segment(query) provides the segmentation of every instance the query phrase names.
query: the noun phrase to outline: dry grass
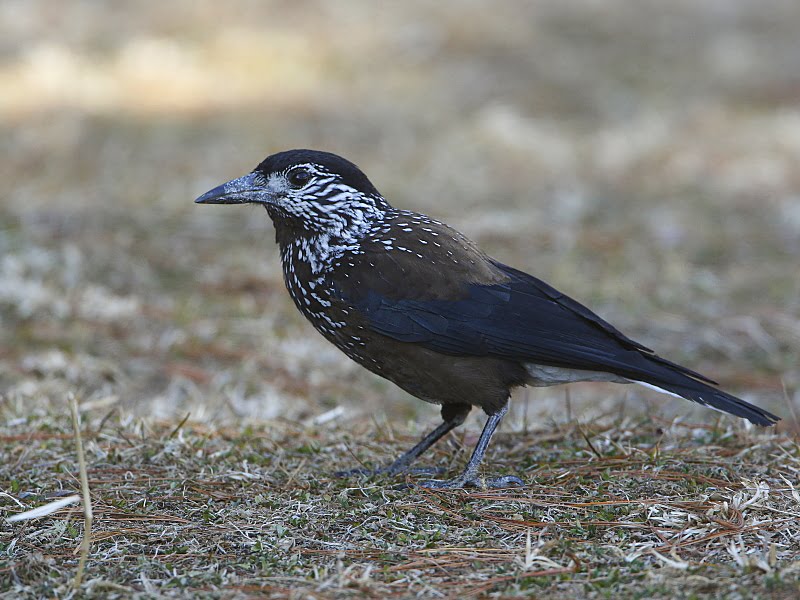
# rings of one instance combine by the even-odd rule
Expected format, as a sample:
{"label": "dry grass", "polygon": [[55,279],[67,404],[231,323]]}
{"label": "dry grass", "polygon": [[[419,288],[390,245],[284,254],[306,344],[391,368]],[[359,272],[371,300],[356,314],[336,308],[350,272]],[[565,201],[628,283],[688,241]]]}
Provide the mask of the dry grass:
{"label": "dry grass", "polygon": [[[800,447],[791,439],[732,426],[727,419],[714,425],[605,418],[586,433],[570,422],[500,435],[491,453],[492,469],[524,475],[526,490],[442,493],[418,488],[398,489],[397,480],[345,481],[327,474],[354,464],[353,456],[368,462],[385,460],[413,442],[413,436],[400,435],[384,425],[353,430],[352,424],[312,425],[281,419],[249,428],[220,429],[188,422],[179,427],[94,411],[84,430],[95,518],[91,556],[83,591],[98,596],[156,592],[175,598],[204,593],[213,596],[371,597],[517,595],[544,593],[557,597],[675,597],[675,578],[681,579],[679,597],[699,597],[721,589],[749,590],[748,597],[794,597],[800,574],[800,491],[794,485],[800,465]],[[26,421],[24,436],[18,426],[4,427],[0,435],[11,448],[2,459],[9,493],[28,506],[79,489],[69,419],[5,412],[6,422]],[[0,573],[4,588],[14,595],[61,596],[68,592],[81,538],[81,509],[75,508],[1,532],[1,542],[9,555]],[[453,437],[424,462],[451,469],[466,459],[473,433]],[[6,515],[19,509],[10,501],[4,507]]]}
{"label": "dry grass", "polygon": [[[341,597],[525,595],[619,597],[795,597],[798,593],[798,404],[800,400],[800,81],[798,74],[800,7],[794,0],[630,3],[626,0],[437,4],[426,2],[169,2],[105,3],[39,1],[2,3],[3,40],[0,55],[0,393],[0,512],[10,515],[80,489],[66,396],[80,397],[95,524],[83,589],[89,596]],[[312,332],[286,297],[268,222],[262,210],[195,208],[190,200],[217,183],[246,171],[270,151],[301,146],[334,150],[358,162],[394,204],[434,214],[468,233],[496,257],[545,278],[659,352],[723,381],[725,387],[786,417],[775,432],[756,431],[675,400],[615,386],[585,385],[543,390],[519,393],[485,468],[521,473],[529,487],[503,494],[395,490],[396,481],[346,482],[327,477],[338,468],[388,461],[437,421],[436,412],[359,369]],[[83,531],[79,506],[45,519],[0,527],[0,589],[8,598],[67,596]],[[462,464],[481,424],[475,418],[426,460],[454,472]]]}

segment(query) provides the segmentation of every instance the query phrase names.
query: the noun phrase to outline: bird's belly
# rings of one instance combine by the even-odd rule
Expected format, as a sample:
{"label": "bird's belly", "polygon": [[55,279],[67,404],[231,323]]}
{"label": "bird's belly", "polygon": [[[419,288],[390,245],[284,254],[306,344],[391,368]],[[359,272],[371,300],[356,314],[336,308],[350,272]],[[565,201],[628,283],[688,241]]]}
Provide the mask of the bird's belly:
{"label": "bird's belly", "polygon": [[480,407],[491,413],[503,406],[508,398],[512,388],[524,384],[528,378],[527,374],[519,363],[487,357],[445,355],[411,343],[400,342],[368,331],[361,336],[359,346],[345,347],[333,340],[348,356],[369,370],[391,381],[410,394],[422,400],[436,404],[465,403]]}

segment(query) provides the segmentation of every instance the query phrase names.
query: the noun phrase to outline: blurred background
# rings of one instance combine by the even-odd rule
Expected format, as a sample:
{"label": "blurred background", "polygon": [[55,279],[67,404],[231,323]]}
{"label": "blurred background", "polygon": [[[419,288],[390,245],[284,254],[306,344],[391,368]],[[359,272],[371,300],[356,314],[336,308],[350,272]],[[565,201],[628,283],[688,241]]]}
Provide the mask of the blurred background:
{"label": "blurred background", "polygon": [[[293,307],[284,287],[271,225],[263,211],[252,207],[198,207],[192,199],[221,182],[249,171],[269,153],[298,146],[334,151],[358,163],[392,204],[434,215],[468,234],[495,257],[547,280],[662,354],[717,378],[728,389],[786,416],[800,386],[800,9],[797,0],[644,0],[541,0],[534,2],[325,2],[321,1],[127,2],[4,0],[0,6],[0,389],[3,403],[30,415],[63,406],[66,392],[77,392],[86,405],[161,419],[190,418],[228,424],[280,416],[306,420],[322,415],[369,419],[377,411],[429,426],[437,412],[359,368],[317,335]],[[587,419],[625,403],[626,411],[712,420],[717,415],[657,394],[618,386],[582,384],[570,387],[573,414]],[[564,387],[517,393],[517,419],[564,419]]]}

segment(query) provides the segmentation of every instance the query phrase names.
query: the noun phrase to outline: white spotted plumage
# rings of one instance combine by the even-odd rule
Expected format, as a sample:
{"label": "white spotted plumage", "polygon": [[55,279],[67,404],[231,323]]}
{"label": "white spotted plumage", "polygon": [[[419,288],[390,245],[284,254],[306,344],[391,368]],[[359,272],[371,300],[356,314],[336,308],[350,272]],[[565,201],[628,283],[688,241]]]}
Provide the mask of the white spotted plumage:
{"label": "white spotted plumage", "polygon": [[[282,193],[281,201],[269,207],[277,227],[288,227],[292,234],[281,242],[281,259],[286,286],[297,307],[312,323],[318,331],[338,346],[349,356],[362,364],[366,361],[373,363],[371,368],[378,368],[377,362],[362,351],[367,344],[360,337],[344,334],[345,320],[353,308],[331,294],[332,285],[329,279],[336,271],[339,277],[349,278],[348,267],[353,268],[359,255],[364,254],[364,244],[389,252],[399,251],[424,259],[423,255],[411,248],[397,243],[399,236],[418,230],[415,241],[421,248],[430,243],[439,246],[434,238],[439,234],[426,225],[442,226],[440,222],[414,212],[394,209],[378,194],[368,194],[351,187],[320,165],[312,163],[301,163],[269,176],[265,185]],[[310,174],[309,182],[300,189],[292,189],[288,182],[288,174],[299,167]]]}

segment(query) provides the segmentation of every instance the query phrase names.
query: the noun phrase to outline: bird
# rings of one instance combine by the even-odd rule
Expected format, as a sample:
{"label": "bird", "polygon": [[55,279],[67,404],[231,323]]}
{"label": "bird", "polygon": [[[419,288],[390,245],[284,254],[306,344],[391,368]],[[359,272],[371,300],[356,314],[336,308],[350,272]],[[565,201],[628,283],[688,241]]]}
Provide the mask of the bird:
{"label": "bird", "polygon": [[356,164],[331,152],[297,149],[271,154],[249,173],[210,190],[194,201],[199,204],[262,204],[274,226],[285,284],[296,307],[326,339],[363,367],[388,380],[419,399],[441,406],[442,423],[390,464],[374,469],[354,469],[339,474],[398,475],[413,472],[412,463],[446,434],[463,423],[473,406],[482,409],[488,418],[463,472],[449,479],[424,479],[416,484],[432,489],[505,488],[525,485],[515,474],[482,478],[479,468],[495,431],[508,410],[511,390],[523,386],[547,386],[580,381],[635,383],[742,418],[760,426],[774,425],[780,417],[719,389],[716,382],[703,375],[664,358],[630,338],[583,305],[539,279],[490,257],[465,235],[438,220],[419,213],[393,208]]}

